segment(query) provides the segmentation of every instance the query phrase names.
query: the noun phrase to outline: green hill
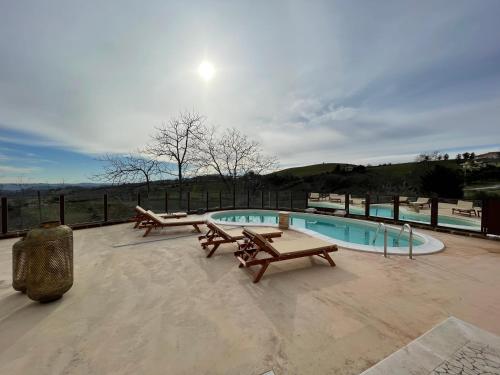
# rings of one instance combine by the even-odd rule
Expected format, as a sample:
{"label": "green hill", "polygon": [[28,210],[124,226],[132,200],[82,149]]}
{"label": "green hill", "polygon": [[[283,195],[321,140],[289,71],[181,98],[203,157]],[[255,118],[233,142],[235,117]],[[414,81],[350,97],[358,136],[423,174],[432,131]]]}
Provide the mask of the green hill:
{"label": "green hill", "polygon": [[325,173],[330,173],[338,171],[342,168],[350,167],[351,168],[355,166],[350,164],[332,163],[323,163],[321,164],[317,164],[299,167],[294,167],[285,169],[275,172],[275,174],[280,175],[290,175],[298,177],[303,177],[317,175]]}

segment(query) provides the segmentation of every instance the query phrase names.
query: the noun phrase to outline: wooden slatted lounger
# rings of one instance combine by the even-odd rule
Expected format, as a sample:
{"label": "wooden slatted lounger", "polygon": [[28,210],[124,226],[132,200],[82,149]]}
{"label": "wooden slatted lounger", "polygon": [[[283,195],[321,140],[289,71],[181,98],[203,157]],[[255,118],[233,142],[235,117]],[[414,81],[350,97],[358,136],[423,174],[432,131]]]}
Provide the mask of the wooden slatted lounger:
{"label": "wooden slatted lounger", "polygon": [[162,228],[181,226],[193,226],[196,231],[200,233],[202,232],[197,225],[205,224],[205,220],[199,219],[182,218],[176,219],[166,219],[162,218],[151,211],[146,212],[147,221],[140,226],[147,229],[142,237],[146,237],[153,229]]}
{"label": "wooden slatted lounger", "polygon": [[431,204],[431,199],[429,198],[423,197],[419,197],[416,201],[410,202],[409,201],[409,205],[415,208],[423,209],[424,207],[430,208]]}
{"label": "wooden slatted lounger", "polygon": [[473,214],[476,216],[477,214],[476,210],[473,207],[473,202],[471,201],[466,201],[458,200],[457,205],[457,207],[453,208],[452,209],[452,214],[458,213],[459,214],[466,214],[470,216]]}
{"label": "wooden slatted lounger", "polygon": [[[135,222],[134,228],[138,228],[143,221],[147,221],[147,214],[146,216],[147,211],[142,208],[142,207],[138,205],[135,207],[136,215],[134,218]],[[187,213],[185,212],[176,212],[172,213],[164,213],[156,214],[159,216],[164,219],[171,218],[178,218],[187,217]]]}
{"label": "wooden slatted lounger", "polygon": [[[338,251],[337,245],[312,237],[298,240],[278,239],[272,244],[262,236],[246,228],[242,233],[256,246],[236,251],[234,254],[240,262],[239,268],[246,267],[254,276],[254,283],[259,282],[270,263],[292,259],[316,255],[328,261],[330,266],[334,267],[335,263],[328,253]],[[260,266],[258,273],[253,273],[250,268],[254,266]],[[264,258],[257,258],[265,252],[268,256]]]}
{"label": "wooden slatted lounger", "polygon": [[[205,235],[198,238],[203,249],[208,251],[207,258],[211,257],[221,244],[230,243],[238,243],[246,237],[243,234],[243,227],[228,229],[219,226],[213,223],[206,223],[209,230]],[[283,232],[277,228],[271,227],[254,227],[253,231],[259,234],[271,242],[273,238],[280,237]],[[243,248],[240,245],[239,248]]]}

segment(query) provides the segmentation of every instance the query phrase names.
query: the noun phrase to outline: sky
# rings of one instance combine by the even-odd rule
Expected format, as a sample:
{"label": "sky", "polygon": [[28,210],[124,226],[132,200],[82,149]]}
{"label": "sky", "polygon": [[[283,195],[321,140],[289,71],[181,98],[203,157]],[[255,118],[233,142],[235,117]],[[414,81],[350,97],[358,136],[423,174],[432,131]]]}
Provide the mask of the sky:
{"label": "sky", "polygon": [[[465,151],[481,152],[500,149],[500,0],[468,1],[189,1],[52,1],[0,1],[0,182],[85,182],[101,168],[97,158],[104,153],[121,154],[134,151],[148,143],[155,128],[186,109],[205,115],[208,124],[239,129],[259,141],[267,153],[277,155],[282,167],[328,162],[371,164],[411,161],[420,153],[438,150],[452,154]],[[197,68],[206,59],[215,67],[215,77],[207,83],[198,75]]]}

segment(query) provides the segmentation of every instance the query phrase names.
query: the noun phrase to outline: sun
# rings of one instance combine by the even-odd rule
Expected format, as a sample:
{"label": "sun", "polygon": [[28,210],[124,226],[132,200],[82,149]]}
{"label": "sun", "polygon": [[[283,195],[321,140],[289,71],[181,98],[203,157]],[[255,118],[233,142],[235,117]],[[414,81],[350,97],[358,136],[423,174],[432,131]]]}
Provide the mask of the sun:
{"label": "sun", "polygon": [[211,80],[212,80],[215,75],[215,70],[214,65],[210,62],[205,60],[199,65],[198,69],[198,73],[203,80],[207,82]]}

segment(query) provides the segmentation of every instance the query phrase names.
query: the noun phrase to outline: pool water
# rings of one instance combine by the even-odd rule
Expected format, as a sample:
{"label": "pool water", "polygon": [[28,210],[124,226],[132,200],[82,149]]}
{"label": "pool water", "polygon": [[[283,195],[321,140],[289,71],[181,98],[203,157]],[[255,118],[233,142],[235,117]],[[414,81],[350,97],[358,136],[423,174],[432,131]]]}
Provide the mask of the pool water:
{"label": "pool water", "polygon": [[[445,226],[481,231],[480,222],[463,218],[440,215],[438,218],[438,225]],[[420,213],[409,211],[405,207],[400,207],[399,216],[400,220],[417,222],[425,224],[430,224],[430,211],[427,213]],[[389,206],[375,204],[370,206],[370,216],[385,218],[394,218],[393,208]],[[344,209],[344,205],[335,203],[325,202],[310,202],[308,206],[319,208],[331,208]],[[352,214],[359,215],[364,215],[365,212],[363,207],[350,206],[349,210]]]}
{"label": "pool water", "polygon": [[[290,213],[290,225],[293,227],[307,229],[332,238],[346,242],[364,245],[384,246],[384,239],[381,232],[377,237],[375,243],[372,242],[376,234],[377,226],[372,223],[366,223],[362,221],[331,217],[321,217],[315,215],[296,213]],[[212,215],[212,219],[229,224],[230,223],[237,223],[270,224],[274,225],[278,224],[278,213],[273,211],[229,211],[225,212],[219,212]],[[401,237],[399,244],[395,241],[400,233],[396,230],[388,228],[388,247],[408,247],[409,243],[408,233],[404,233]],[[414,235],[413,241],[413,245],[416,246],[423,244],[424,240]]]}

